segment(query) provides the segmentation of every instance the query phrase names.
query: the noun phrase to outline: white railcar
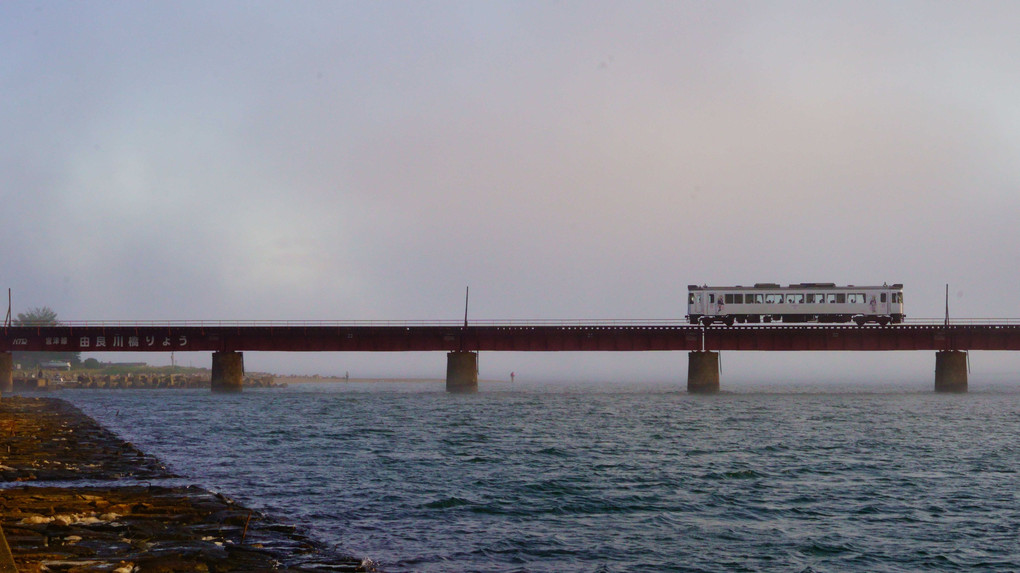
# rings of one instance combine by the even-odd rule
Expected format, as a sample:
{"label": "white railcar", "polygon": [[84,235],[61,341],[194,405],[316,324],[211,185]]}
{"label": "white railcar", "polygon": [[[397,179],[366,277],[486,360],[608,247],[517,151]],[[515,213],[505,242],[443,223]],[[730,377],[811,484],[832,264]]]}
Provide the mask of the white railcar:
{"label": "white railcar", "polygon": [[691,324],[711,324],[717,322],[728,324],[770,322],[801,323],[808,322],[843,323],[854,321],[860,326],[871,321],[882,325],[902,322],[905,317],[903,310],[903,284],[875,286],[838,286],[833,283],[800,283],[787,286],[771,283],[758,283],[751,287],[736,286],[720,287],[689,285],[688,308],[687,318]]}

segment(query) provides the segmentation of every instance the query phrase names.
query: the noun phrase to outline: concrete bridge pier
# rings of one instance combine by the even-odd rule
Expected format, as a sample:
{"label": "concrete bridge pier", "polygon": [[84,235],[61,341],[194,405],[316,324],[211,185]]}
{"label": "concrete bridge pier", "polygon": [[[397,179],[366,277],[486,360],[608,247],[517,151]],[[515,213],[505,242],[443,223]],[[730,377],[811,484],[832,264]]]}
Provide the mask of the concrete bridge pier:
{"label": "concrete bridge pier", "polygon": [[964,351],[938,351],[936,355],[935,380],[934,391],[939,392],[965,393],[968,389],[968,370],[967,366],[968,354]]}
{"label": "concrete bridge pier", "polygon": [[0,397],[4,393],[8,393],[13,392],[13,354],[10,352],[0,352]]}
{"label": "concrete bridge pier", "polygon": [[212,353],[211,388],[212,392],[241,392],[244,370],[242,353],[234,351],[224,351]]}
{"label": "concrete bridge pier", "polygon": [[467,351],[448,352],[447,362],[446,391],[453,393],[470,393],[478,391],[478,353]]}
{"label": "concrete bridge pier", "polygon": [[689,353],[688,384],[687,389],[689,393],[709,394],[718,393],[720,388],[719,352],[705,351],[693,351]]}

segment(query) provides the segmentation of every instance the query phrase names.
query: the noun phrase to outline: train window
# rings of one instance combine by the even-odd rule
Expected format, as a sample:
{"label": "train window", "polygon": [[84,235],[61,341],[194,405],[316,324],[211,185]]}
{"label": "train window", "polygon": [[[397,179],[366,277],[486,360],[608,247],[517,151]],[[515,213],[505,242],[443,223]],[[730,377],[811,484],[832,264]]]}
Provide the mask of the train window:
{"label": "train window", "polygon": [[714,304],[715,302],[715,294],[711,293],[709,295],[709,302],[710,304]]}
{"label": "train window", "polygon": [[756,294],[757,295],[754,295],[756,304],[763,304],[764,302],[764,296],[761,294]]}
{"label": "train window", "polygon": [[688,304],[694,304],[695,300],[695,295],[692,291],[691,293],[690,291],[688,299]]}
{"label": "train window", "polygon": [[743,294],[725,294],[725,304],[743,304]]}
{"label": "train window", "polygon": [[781,302],[782,298],[781,294],[770,293],[765,295],[765,304],[775,304]]}
{"label": "train window", "polygon": [[886,303],[887,301],[887,293],[881,293],[880,296],[880,302],[882,303]]}
{"label": "train window", "polygon": [[864,304],[866,301],[865,295],[862,293],[849,293],[847,296],[847,302],[851,304]]}
{"label": "train window", "polygon": [[838,304],[845,304],[846,302],[846,294],[844,293],[837,293],[835,296],[835,302]]}
{"label": "train window", "polygon": [[786,304],[803,304],[804,300],[804,293],[791,293],[786,295]]}

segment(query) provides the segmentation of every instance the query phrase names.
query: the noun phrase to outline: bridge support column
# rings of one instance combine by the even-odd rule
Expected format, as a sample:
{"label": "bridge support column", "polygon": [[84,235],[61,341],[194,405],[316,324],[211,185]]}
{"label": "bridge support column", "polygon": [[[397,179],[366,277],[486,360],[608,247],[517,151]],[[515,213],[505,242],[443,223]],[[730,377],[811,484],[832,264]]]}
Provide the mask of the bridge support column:
{"label": "bridge support column", "polygon": [[4,393],[9,393],[13,391],[13,354],[9,352],[0,352],[0,397]]}
{"label": "bridge support column", "polygon": [[968,391],[967,351],[939,351],[936,355],[935,380],[934,391],[939,392],[948,392],[963,393]]}
{"label": "bridge support column", "polygon": [[478,391],[478,353],[465,351],[448,352],[447,359],[447,367],[446,388],[447,392],[456,393],[469,393]]}
{"label": "bridge support column", "polygon": [[687,389],[689,393],[698,393],[705,394],[718,393],[720,388],[719,353],[710,351],[689,351],[688,384]]}
{"label": "bridge support column", "polygon": [[214,352],[212,356],[211,385],[212,392],[240,392],[242,388],[243,375],[244,371],[242,352],[225,351],[223,352]]}

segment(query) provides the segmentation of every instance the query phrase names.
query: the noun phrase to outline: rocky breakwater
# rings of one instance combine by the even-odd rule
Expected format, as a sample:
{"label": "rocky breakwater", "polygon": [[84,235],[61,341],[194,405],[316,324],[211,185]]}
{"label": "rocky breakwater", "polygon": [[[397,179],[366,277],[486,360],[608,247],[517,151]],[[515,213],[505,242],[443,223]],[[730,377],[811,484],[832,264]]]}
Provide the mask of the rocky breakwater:
{"label": "rocky breakwater", "polygon": [[372,571],[371,564],[324,548],[289,526],[241,506],[226,497],[195,486],[160,485],[160,481],[178,481],[159,461],[113,435],[67,402],[46,398],[3,397],[0,401],[0,543],[0,572],[64,572],[106,571],[116,573],[307,571]]}

